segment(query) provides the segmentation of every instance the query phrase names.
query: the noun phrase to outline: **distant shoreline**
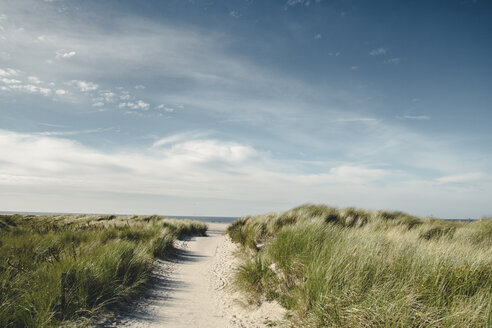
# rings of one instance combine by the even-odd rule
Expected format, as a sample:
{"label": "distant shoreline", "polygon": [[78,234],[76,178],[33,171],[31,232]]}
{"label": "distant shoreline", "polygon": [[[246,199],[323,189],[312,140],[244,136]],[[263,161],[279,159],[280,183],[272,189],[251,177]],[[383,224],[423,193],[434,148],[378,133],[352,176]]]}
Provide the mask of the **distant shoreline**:
{"label": "distant shoreline", "polygon": [[[182,219],[188,219],[204,222],[231,223],[240,217],[233,217],[211,216],[183,216],[169,215],[155,214],[157,215],[169,218]],[[113,213],[79,213],[71,212],[73,213],[67,212],[40,212],[18,211],[0,211],[0,214],[5,214],[10,215],[14,214],[31,215],[107,215]],[[138,214],[113,214],[119,217],[129,216],[134,215]],[[156,215],[154,214],[148,214],[151,215]]]}

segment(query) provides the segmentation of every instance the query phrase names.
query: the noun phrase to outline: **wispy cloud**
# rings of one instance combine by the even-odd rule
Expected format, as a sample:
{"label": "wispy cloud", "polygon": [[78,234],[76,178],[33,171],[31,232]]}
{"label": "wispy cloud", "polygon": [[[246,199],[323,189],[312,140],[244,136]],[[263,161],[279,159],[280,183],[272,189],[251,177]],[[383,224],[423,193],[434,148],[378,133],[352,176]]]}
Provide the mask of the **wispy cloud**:
{"label": "wispy cloud", "polygon": [[365,184],[369,183],[373,181],[381,180],[386,177],[390,173],[382,169],[378,169],[370,168],[363,166],[346,165],[343,165],[330,169],[329,174],[332,178],[329,180],[338,181],[344,183]]}
{"label": "wispy cloud", "polygon": [[28,76],[28,80],[30,83],[39,84],[43,83],[38,77],[34,76]]}
{"label": "wispy cloud", "polygon": [[21,81],[16,79],[5,78],[1,78],[3,79],[0,79],[1,82],[5,84],[17,84],[21,83]]}
{"label": "wispy cloud", "polygon": [[382,47],[374,49],[369,52],[369,55],[374,56],[384,55],[386,54],[388,49],[387,48],[383,48]]}
{"label": "wispy cloud", "polygon": [[49,123],[39,122],[38,124],[42,126],[45,126],[59,128],[66,128],[67,126],[65,125]]}
{"label": "wispy cloud", "polygon": [[347,123],[354,122],[375,122],[379,121],[379,120],[375,118],[359,117],[352,117],[350,118],[338,118],[333,120],[333,122]]}
{"label": "wispy cloud", "polygon": [[492,175],[487,174],[483,172],[470,172],[466,173],[459,174],[444,176],[436,179],[436,181],[440,183],[459,184],[467,184],[479,182],[488,182],[492,179]]}
{"label": "wispy cloud", "polygon": [[26,84],[19,84],[20,82],[15,81],[15,84],[11,84],[6,88],[1,90],[9,90],[27,92],[25,93],[39,94],[44,96],[48,96],[52,94],[52,90],[48,88],[42,87],[36,86],[38,85]]}
{"label": "wispy cloud", "polygon": [[152,144],[152,147],[158,147],[171,145],[182,142],[196,139],[207,138],[215,132],[212,131],[190,131],[186,132],[175,134],[159,139]]}
{"label": "wispy cloud", "polygon": [[231,10],[229,13],[230,16],[237,19],[238,18],[242,15],[238,12],[240,11],[235,10]]}
{"label": "wispy cloud", "polygon": [[61,49],[63,50],[60,50],[56,51],[56,55],[55,58],[58,59],[67,59],[75,56],[76,54],[76,52],[74,51],[68,51]]}
{"label": "wispy cloud", "polygon": [[400,118],[412,120],[429,120],[432,118],[426,115],[405,115]]}
{"label": "wispy cloud", "polygon": [[311,1],[309,0],[288,0],[287,3],[288,6],[292,6],[301,5],[309,6],[311,3]]}
{"label": "wispy cloud", "polygon": [[[49,131],[36,133],[36,135],[45,136],[73,136],[83,134],[90,134],[106,132],[115,130],[117,128],[113,127],[108,127],[110,128],[105,128],[89,129],[85,130],[65,131]],[[45,125],[55,127],[62,127],[64,126],[51,125],[43,124]]]}
{"label": "wispy cloud", "polygon": [[134,102],[127,102],[119,103],[118,107],[121,108],[127,108],[137,110],[145,110],[149,109],[150,105],[147,103],[141,100],[138,100]]}
{"label": "wispy cloud", "polygon": [[0,76],[7,77],[18,76],[19,74],[20,73],[16,70],[11,68],[1,69],[0,67]]}
{"label": "wispy cloud", "polygon": [[46,97],[51,95],[62,96],[68,94],[68,91],[60,88],[56,88],[55,83],[51,82],[47,83],[40,79],[39,77],[31,75],[27,75],[23,71],[10,68],[2,69],[0,67],[0,91],[12,93],[18,92],[34,94],[38,94]]}
{"label": "wispy cloud", "polygon": [[95,83],[91,82],[84,81],[80,80],[72,80],[69,85],[73,85],[77,87],[80,91],[84,92],[97,90],[99,87],[99,85]]}
{"label": "wispy cloud", "polygon": [[175,108],[167,106],[165,104],[161,104],[157,106],[154,108],[165,111],[166,112],[171,113],[175,111]]}
{"label": "wispy cloud", "polygon": [[107,103],[112,103],[116,101],[116,93],[106,90],[107,91],[102,91],[100,92],[98,97],[94,98],[93,97],[93,101],[97,101]]}
{"label": "wispy cloud", "polygon": [[386,63],[395,64],[395,65],[400,63],[401,61],[401,59],[397,57],[393,57],[395,58],[392,58],[385,60]]}

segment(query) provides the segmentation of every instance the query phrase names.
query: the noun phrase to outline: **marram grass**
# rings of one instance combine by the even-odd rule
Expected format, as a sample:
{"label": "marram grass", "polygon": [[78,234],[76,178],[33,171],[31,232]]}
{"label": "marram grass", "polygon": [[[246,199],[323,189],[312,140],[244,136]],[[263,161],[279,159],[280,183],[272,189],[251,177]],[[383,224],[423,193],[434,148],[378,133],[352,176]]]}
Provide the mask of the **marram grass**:
{"label": "marram grass", "polygon": [[[206,226],[202,223],[193,221],[169,219],[157,216],[140,217],[136,216],[129,217],[76,215],[36,216],[10,215],[0,215],[0,327],[55,327],[69,323],[84,324],[96,313],[107,306],[129,297],[139,292],[151,273],[155,257],[165,256],[172,249],[175,239],[187,235],[205,234]],[[62,303],[61,273],[65,274],[64,283],[65,287],[64,304]]]}
{"label": "marram grass", "polygon": [[492,327],[492,220],[485,218],[474,222],[446,221],[432,218],[422,219],[402,213],[382,211],[376,212],[353,209],[339,209],[315,205],[305,205],[283,213],[275,213],[239,219],[227,229],[232,240],[241,244],[247,255],[247,260],[239,269],[236,276],[237,284],[250,294],[252,300],[275,299],[289,310],[293,327]]}

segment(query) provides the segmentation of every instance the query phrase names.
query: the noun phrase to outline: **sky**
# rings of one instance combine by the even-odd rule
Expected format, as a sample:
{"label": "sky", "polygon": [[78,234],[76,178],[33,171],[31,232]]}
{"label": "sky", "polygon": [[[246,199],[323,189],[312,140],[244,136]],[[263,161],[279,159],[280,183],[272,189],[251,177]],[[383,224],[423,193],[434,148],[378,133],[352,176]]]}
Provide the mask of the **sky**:
{"label": "sky", "polygon": [[345,207],[397,210],[417,215],[456,219],[492,216],[492,2],[482,0],[412,1],[299,0],[265,1],[241,0],[215,1],[183,0],[155,1],[38,0],[0,1],[0,211],[18,211],[223,216],[243,216],[285,210],[306,203]]}

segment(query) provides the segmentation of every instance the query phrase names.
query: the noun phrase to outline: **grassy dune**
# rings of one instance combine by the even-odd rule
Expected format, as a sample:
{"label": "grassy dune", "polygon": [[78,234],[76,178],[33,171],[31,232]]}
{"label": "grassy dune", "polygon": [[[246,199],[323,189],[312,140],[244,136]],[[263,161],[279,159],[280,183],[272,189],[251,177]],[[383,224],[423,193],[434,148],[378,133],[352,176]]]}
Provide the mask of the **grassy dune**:
{"label": "grassy dune", "polygon": [[[69,323],[84,323],[94,314],[108,305],[138,293],[150,275],[155,257],[165,256],[172,248],[175,240],[186,235],[205,234],[206,226],[199,222],[169,219],[157,216],[141,217],[137,216],[129,217],[73,215],[40,216],[0,215],[0,327],[46,327],[63,325]],[[65,291],[64,305],[62,302],[62,272],[66,274],[64,279]]]}
{"label": "grassy dune", "polygon": [[250,294],[252,300],[275,299],[288,309],[294,326],[299,327],[492,327],[492,220],[486,218],[473,222],[447,221],[430,218],[422,219],[402,213],[382,211],[374,212],[350,208],[340,209],[314,205],[305,205],[283,213],[272,213],[260,216],[240,218],[227,229],[233,241],[242,245],[247,259],[237,273],[237,284]]}

